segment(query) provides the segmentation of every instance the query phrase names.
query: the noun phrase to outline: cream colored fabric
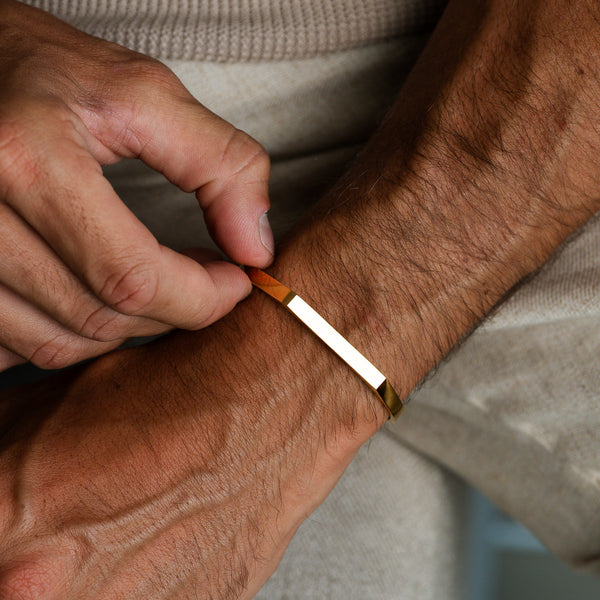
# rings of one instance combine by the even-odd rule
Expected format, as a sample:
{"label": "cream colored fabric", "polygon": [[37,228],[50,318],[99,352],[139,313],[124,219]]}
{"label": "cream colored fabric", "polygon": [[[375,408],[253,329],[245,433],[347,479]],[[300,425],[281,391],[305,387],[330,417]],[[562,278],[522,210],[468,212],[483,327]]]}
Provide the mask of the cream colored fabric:
{"label": "cream colored fabric", "polygon": [[419,455],[399,445],[395,439],[382,432],[363,447],[325,503],[304,523],[294,538],[278,570],[257,596],[257,600],[464,600],[465,528],[467,504],[466,489],[460,482]]}
{"label": "cream colored fabric", "polygon": [[22,0],[28,4],[49,11],[82,30],[161,59],[178,59],[222,61],[281,59],[306,57],[382,41],[397,36],[427,31],[439,15],[446,0],[125,0]]}
{"label": "cream colored fabric", "polygon": [[469,339],[414,396],[404,419],[390,428],[397,437],[461,474],[528,527],[557,554],[572,563],[600,573],[600,218],[599,214],[571,239],[531,282],[523,286],[485,323]]}

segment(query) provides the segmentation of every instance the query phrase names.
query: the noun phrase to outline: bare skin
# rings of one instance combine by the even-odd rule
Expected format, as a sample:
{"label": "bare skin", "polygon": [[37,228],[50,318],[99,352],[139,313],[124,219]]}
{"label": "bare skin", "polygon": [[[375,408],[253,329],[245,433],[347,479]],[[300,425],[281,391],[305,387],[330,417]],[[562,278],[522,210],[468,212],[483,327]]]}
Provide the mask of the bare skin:
{"label": "bare skin", "polygon": [[162,246],[125,206],[104,177],[100,167],[126,157],[138,157],[185,191],[195,192],[215,240],[234,261],[265,266],[272,261],[273,240],[267,220],[269,160],[261,145],[196,102],[172,72],[158,61],[75,30],[51,16],[11,0],[0,1],[0,370],[26,360],[46,368],[63,367],[118,346],[124,338],[163,332],[173,328],[200,329],[224,315],[250,292],[250,283],[243,273],[211,252],[193,252],[195,260]]}
{"label": "bare skin", "polygon": [[[386,421],[386,411],[357,378],[273,301],[256,293],[215,326],[197,333],[177,333],[146,348],[112,354],[75,373],[12,393],[3,401],[0,494],[2,500],[0,597],[13,599],[252,598],[274,569],[297,527],[328,494],[359,447]],[[344,178],[288,240],[270,271],[312,303],[386,374],[403,397],[520,279],[540,266],[569,234],[600,208],[598,73],[600,50],[600,10],[594,2],[454,0],[384,123]]]}

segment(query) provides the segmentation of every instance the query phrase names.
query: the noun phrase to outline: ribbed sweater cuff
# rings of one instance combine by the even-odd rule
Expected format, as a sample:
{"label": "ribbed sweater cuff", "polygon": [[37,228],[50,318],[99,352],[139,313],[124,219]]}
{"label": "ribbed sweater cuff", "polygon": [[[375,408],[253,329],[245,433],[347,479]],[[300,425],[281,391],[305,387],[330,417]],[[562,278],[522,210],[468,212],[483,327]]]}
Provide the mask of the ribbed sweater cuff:
{"label": "ribbed sweater cuff", "polygon": [[52,13],[82,30],[160,59],[180,59],[218,61],[240,61],[302,58],[382,41],[396,36],[420,33],[431,27],[443,8],[446,0],[24,0],[24,2]]}

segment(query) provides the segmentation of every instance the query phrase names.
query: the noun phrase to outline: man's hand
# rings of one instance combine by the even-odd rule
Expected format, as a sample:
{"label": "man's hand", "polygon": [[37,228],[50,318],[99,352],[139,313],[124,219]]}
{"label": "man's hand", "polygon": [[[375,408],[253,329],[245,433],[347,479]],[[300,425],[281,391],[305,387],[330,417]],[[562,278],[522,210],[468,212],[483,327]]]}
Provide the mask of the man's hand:
{"label": "man's hand", "polygon": [[[176,600],[251,598],[277,565],[296,528],[327,495],[362,442],[386,419],[386,410],[378,404],[371,405],[369,390],[287,314],[266,296],[255,294],[219,323],[196,334],[180,332],[138,350],[125,350],[105,356],[75,375],[67,373],[5,398],[0,408],[2,448],[0,464],[0,598],[7,600]],[[344,380],[343,393],[331,402],[340,378]],[[311,378],[299,386],[298,371],[310,373]],[[352,432],[353,417],[360,426]]]}
{"label": "man's hand", "polygon": [[175,327],[198,330],[224,315],[251,290],[249,281],[238,267],[215,259],[214,253],[193,253],[193,259],[159,245],[150,233],[123,204],[104,177],[100,166],[127,157],[138,157],[185,191],[195,191],[214,239],[233,261],[265,267],[272,260],[272,235],[267,221],[269,159],[259,144],[197,103],[170,70],[157,61],[79,32],[47,14],[10,0],[0,1],[0,370],[27,359],[44,368],[58,368],[109,350],[128,337],[156,334]]}
{"label": "man's hand", "polygon": [[[379,401],[347,367],[270,299],[256,294],[218,324],[197,334],[179,333],[144,348],[110,355],[74,375],[13,392],[0,407],[2,449],[0,462],[0,596],[24,600],[250,598],[271,573],[299,523],[322,501],[358,448],[388,416]],[[342,182],[288,241],[270,271],[306,299],[379,368],[402,397],[524,276],[540,266],[567,236],[597,209],[600,195],[598,82],[600,35],[598,3],[524,0],[454,0],[389,116]]]}

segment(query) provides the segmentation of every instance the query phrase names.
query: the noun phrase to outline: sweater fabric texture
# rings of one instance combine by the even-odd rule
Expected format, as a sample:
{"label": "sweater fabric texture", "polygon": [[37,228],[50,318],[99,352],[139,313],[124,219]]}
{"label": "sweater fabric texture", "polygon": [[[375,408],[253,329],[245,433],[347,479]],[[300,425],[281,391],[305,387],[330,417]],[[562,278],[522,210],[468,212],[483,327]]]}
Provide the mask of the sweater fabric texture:
{"label": "sweater fabric texture", "polygon": [[49,12],[80,29],[94,35],[161,59],[198,60],[230,62],[304,58],[380,42],[399,36],[413,35],[429,31],[439,16],[446,0],[25,0],[25,3]]}

